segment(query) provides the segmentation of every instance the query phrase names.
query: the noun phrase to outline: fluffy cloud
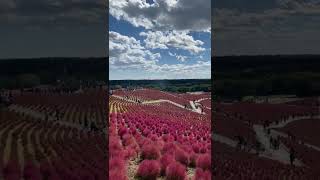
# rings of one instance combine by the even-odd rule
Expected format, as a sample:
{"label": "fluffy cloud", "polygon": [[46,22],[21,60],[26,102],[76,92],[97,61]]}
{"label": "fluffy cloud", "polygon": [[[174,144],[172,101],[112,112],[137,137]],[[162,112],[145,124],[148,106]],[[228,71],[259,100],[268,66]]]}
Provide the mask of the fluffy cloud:
{"label": "fluffy cloud", "polygon": [[151,51],[147,50],[141,45],[140,41],[136,40],[135,38],[122,35],[116,32],[110,31],[109,34],[109,60],[110,66],[124,69],[127,68],[143,68],[148,69],[155,65],[157,61],[160,57],[160,53],[152,53]]}
{"label": "fluffy cloud", "polygon": [[200,73],[200,71],[210,71],[211,69],[211,62],[209,61],[197,61],[197,63],[189,65],[183,64],[174,64],[170,65],[166,64],[160,66],[159,70],[164,72],[168,72],[175,73],[173,72],[186,74],[189,73]]}
{"label": "fluffy cloud", "polygon": [[146,38],[144,41],[146,45],[147,48],[155,49],[159,48],[160,49],[169,49],[169,47],[173,47],[173,48],[186,50],[193,54],[196,54],[200,52],[205,51],[205,48],[200,47],[204,44],[203,42],[199,40],[195,40],[192,36],[188,35],[188,32],[184,31],[168,31],[164,32],[160,31],[150,31],[146,32],[141,32],[140,34],[141,36],[145,36]]}
{"label": "fluffy cloud", "polygon": [[45,27],[50,26],[81,25],[104,24],[106,21],[106,14],[105,10],[107,6],[106,2],[102,0],[90,1],[92,0],[27,0],[29,1],[21,0],[2,0],[0,3],[0,23],[10,25],[38,26],[42,26]]}
{"label": "fluffy cloud", "polygon": [[145,1],[147,0],[109,0],[109,10],[110,14],[119,20],[121,19],[127,21],[137,27],[141,26],[147,29],[176,30],[201,31],[208,31],[211,27],[211,0],[154,0],[154,3],[150,4]]}
{"label": "fluffy cloud", "polygon": [[[116,32],[110,31],[109,34],[109,58],[110,68],[114,69],[127,71],[128,69],[148,72],[169,74],[178,76],[183,77],[192,74],[198,75],[199,73],[201,77],[210,77],[210,73],[211,61],[198,61],[193,64],[163,64],[157,63],[160,57],[160,53],[153,53],[141,45],[140,41],[135,39],[135,38],[122,35]],[[170,53],[172,55],[182,58],[187,58],[185,57]]]}
{"label": "fluffy cloud", "polygon": [[186,78],[210,78],[211,76],[211,62],[209,61],[197,61],[196,63],[192,64],[170,64],[172,65],[165,64],[160,66],[158,72],[162,72],[165,76],[164,78],[179,78],[177,79]]}
{"label": "fluffy cloud", "polygon": [[186,56],[178,55],[175,53],[168,52],[170,53],[167,53],[171,56],[176,57],[176,59],[182,62],[186,62],[184,61],[189,57]]}

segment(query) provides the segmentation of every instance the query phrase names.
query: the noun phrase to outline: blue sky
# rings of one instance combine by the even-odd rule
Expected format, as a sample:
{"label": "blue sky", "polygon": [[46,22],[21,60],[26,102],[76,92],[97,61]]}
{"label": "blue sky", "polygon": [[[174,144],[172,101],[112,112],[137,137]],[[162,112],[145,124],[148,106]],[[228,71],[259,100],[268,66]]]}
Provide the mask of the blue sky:
{"label": "blue sky", "polygon": [[[178,79],[201,78],[210,78],[211,74],[211,35],[210,31],[211,25],[211,0],[202,0],[195,2],[188,0],[182,0],[178,1],[174,0],[155,1],[152,3],[141,0],[130,0],[127,2],[124,0],[111,0],[109,3],[109,64],[110,66],[109,71],[110,79]],[[198,12],[197,8],[202,8],[204,11]],[[190,3],[193,4],[194,9],[190,9]],[[177,12],[182,15],[177,17]]]}

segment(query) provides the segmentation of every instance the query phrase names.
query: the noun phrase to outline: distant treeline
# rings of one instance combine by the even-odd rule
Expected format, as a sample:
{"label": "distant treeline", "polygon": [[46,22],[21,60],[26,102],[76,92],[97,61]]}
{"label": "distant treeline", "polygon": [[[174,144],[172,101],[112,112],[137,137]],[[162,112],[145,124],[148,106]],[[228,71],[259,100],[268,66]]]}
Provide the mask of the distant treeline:
{"label": "distant treeline", "polygon": [[214,89],[214,94],[219,97],[238,98],[249,95],[258,95],[256,96],[264,95],[287,94],[294,94],[298,96],[315,96],[320,95],[320,56],[314,55],[297,55],[295,56],[236,56],[216,57],[212,57]]}
{"label": "distant treeline", "polygon": [[0,60],[0,88],[19,88],[24,87],[26,88],[44,84],[55,84],[58,80],[68,82],[67,84],[74,86],[78,86],[80,80],[85,81],[102,81],[107,82],[107,58],[105,57],[103,58],[46,58],[24,59],[4,59]]}
{"label": "distant treeline", "polygon": [[212,84],[210,79],[178,79],[176,80],[113,80],[109,81],[109,84],[111,89],[124,88],[135,88],[139,87],[148,88],[158,89],[163,91],[174,92],[182,93],[189,92],[202,91],[207,92],[211,91]]}

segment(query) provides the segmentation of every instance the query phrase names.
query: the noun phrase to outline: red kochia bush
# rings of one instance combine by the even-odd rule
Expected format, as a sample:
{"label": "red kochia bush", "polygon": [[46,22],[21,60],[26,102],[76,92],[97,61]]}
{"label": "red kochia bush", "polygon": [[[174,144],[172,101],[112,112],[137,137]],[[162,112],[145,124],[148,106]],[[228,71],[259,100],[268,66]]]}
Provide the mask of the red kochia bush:
{"label": "red kochia bush", "polygon": [[122,141],[125,147],[126,146],[127,146],[133,143],[135,143],[135,141],[133,137],[133,136],[126,134],[123,136],[123,141]]}
{"label": "red kochia bush", "polygon": [[149,144],[142,147],[142,152],[141,154],[143,159],[156,159],[160,158],[160,151],[156,145]]}
{"label": "red kochia bush", "polygon": [[160,163],[158,161],[154,160],[145,160],[140,163],[137,173],[137,176],[145,180],[156,180],[156,179],[160,174]]}
{"label": "red kochia bush", "polygon": [[7,165],[4,167],[2,172],[5,179],[20,179],[20,174],[21,176],[19,169],[18,163],[15,161],[9,161]]}
{"label": "red kochia bush", "polygon": [[118,132],[119,136],[121,136],[121,137],[128,132],[127,128],[123,127],[121,127]]}
{"label": "red kochia bush", "polygon": [[175,162],[175,160],[173,156],[169,154],[166,154],[162,156],[160,160],[161,166],[161,174],[165,174],[166,169],[168,165],[174,162]]}
{"label": "red kochia bush", "polygon": [[196,161],[199,155],[193,152],[190,154],[190,165],[191,167],[195,167],[196,165]]}
{"label": "red kochia bush", "polygon": [[41,177],[40,171],[34,164],[29,162],[28,164],[27,162],[24,168],[24,172],[23,175],[26,180],[39,180],[43,179]]}
{"label": "red kochia bush", "polygon": [[206,146],[205,148],[204,146],[200,148],[200,153],[206,153],[207,151]]}
{"label": "red kochia bush", "polygon": [[192,147],[195,153],[200,153],[200,148],[199,144],[194,144]]}
{"label": "red kochia bush", "polygon": [[175,159],[179,162],[187,166],[189,163],[189,156],[185,151],[181,149],[177,149],[176,153],[175,154]]}
{"label": "red kochia bush", "polygon": [[164,144],[164,145],[162,150],[164,155],[166,153],[173,154],[174,154],[177,149],[177,145],[172,142]]}
{"label": "red kochia bush", "polygon": [[117,157],[109,159],[109,168],[110,170],[114,170],[122,173],[123,172],[124,172],[126,168],[125,166],[125,162],[122,158]]}
{"label": "red kochia bush", "polygon": [[195,174],[194,179],[192,180],[211,180],[211,172],[206,170],[206,171],[201,170],[203,169],[197,168]]}
{"label": "red kochia bush", "polygon": [[126,177],[125,173],[120,172],[116,170],[113,170],[109,171],[109,180],[114,180],[112,179],[117,180],[128,180],[127,175]]}
{"label": "red kochia bush", "polygon": [[196,162],[196,166],[203,169],[204,170],[210,170],[211,166],[211,156],[208,154],[202,154],[204,155],[200,155],[197,159]]}
{"label": "red kochia bush", "polygon": [[185,166],[180,163],[176,162],[171,163],[167,168],[166,171],[166,180],[185,180],[186,178],[186,170]]}
{"label": "red kochia bush", "polygon": [[129,147],[125,150],[124,151],[124,157],[125,159],[129,159],[137,157],[138,154],[137,153],[135,149],[131,147]]}

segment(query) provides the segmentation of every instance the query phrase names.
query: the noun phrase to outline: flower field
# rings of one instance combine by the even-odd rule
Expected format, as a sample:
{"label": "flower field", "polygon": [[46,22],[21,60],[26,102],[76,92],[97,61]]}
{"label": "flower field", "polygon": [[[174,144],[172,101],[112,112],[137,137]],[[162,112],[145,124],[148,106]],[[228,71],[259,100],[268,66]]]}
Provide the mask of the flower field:
{"label": "flower field", "polygon": [[[180,107],[171,103],[155,101],[155,103],[145,103],[148,101],[161,99],[165,99],[177,103],[189,103],[190,99],[174,94],[169,94],[154,90],[143,89],[132,92],[123,91],[121,92],[115,92],[116,97],[110,95],[109,105],[109,179],[148,179],[188,180],[186,179],[199,180],[208,180],[212,178],[211,149],[211,114],[199,113],[192,111],[191,109]],[[142,101],[138,102],[131,102],[132,96]],[[210,93],[205,96],[210,98]]]}

